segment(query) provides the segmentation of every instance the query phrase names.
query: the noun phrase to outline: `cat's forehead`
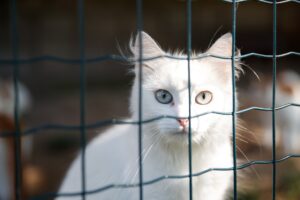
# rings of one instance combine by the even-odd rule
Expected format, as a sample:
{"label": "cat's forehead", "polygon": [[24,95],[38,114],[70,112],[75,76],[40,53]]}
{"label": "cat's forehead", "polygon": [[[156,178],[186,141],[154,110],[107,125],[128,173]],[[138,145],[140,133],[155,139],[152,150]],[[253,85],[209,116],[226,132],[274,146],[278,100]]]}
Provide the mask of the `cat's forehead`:
{"label": "cat's forehead", "polygon": [[[173,60],[169,59],[168,61],[162,62],[159,66],[155,67],[153,77],[151,77],[151,81],[156,87],[175,88],[175,89],[186,88],[188,85],[188,62],[185,60]],[[218,81],[218,74],[215,69],[215,65],[203,59],[204,60],[190,60],[190,79],[192,86],[196,86],[196,87],[213,83]]]}

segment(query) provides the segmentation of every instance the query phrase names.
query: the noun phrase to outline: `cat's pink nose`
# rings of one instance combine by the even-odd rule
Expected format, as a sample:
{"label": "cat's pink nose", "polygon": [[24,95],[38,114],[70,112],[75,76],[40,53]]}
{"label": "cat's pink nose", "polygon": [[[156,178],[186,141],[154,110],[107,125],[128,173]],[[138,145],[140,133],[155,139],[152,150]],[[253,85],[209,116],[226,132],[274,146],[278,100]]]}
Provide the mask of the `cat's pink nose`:
{"label": "cat's pink nose", "polygon": [[188,126],[189,122],[189,120],[187,119],[177,119],[177,120],[180,125],[180,126],[184,127],[184,128]]}

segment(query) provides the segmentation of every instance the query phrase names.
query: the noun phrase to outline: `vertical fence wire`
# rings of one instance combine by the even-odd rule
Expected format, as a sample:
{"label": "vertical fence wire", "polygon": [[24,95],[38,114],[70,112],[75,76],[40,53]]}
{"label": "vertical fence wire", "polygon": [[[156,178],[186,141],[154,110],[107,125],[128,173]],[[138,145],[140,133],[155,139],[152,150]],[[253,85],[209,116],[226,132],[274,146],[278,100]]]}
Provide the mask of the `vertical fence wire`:
{"label": "vertical fence wire", "polygon": [[191,71],[190,67],[191,55],[192,49],[191,51],[192,37],[192,2],[191,0],[187,0],[186,8],[187,16],[187,41],[186,46],[187,44],[187,60],[188,80],[188,99],[189,103],[188,108],[188,121],[189,125],[188,132],[189,132],[188,137],[188,145],[189,173],[189,199],[192,200],[193,198],[193,180],[192,173],[193,175],[192,166],[192,147],[191,118],[191,91]]}
{"label": "vertical fence wire", "polygon": [[277,4],[276,0],[273,0],[273,55],[272,60],[273,64],[272,81],[272,162],[273,160],[272,167],[272,199],[275,200],[276,198],[276,124],[275,126],[276,120],[276,112],[275,108],[276,104],[276,80],[277,62],[276,58],[277,48]]}
{"label": "vertical fence wire", "polygon": [[86,145],[86,126],[85,115],[86,111],[85,107],[86,83],[85,57],[85,33],[84,12],[84,0],[78,0],[77,2],[78,26],[79,40],[80,58],[80,135],[81,157],[81,187],[82,191],[81,192],[81,196],[82,200],[86,200]]}
{"label": "vertical fence wire", "polygon": [[16,0],[11,0],[10,3],[10,24],[12,52],[13,66],[13,73],[14,95],[14,124],[15,128],[14,137],[14,159],[15,157],[14,166],[14,174],[15,178],[14,182],[15,192],[15,199],[18,200],[22,199],[22,179],[21,146],[21,134],[19,118],[19,89],[18,85],[19,75],[19,65],[18,61],[19,57],[19,44],[17,20],[17,4]]}
{"label": "vertical fence wire", "polygon": [[142,90],[143,76],[142,78],[143,72],[143,40],[141,32],[142,32],[143,28],[143,1],[141,0],[136,0],[136,8],[137,22],[136,27],[138,35],[137,34],[139,46],[138,69],[138,78],[139,76],[138,83],[138,87],[139,91],[138,98],[138,107],[139,111],[138,116],[138,143],[139,163],[139,199],[142,200],[144,195],[143,192],[143,157],[142,153],[143,149],[143,136],[142,131],[143,125],[142,120]]}
{"label": "vertical fence wire", "polygon": [[236,13],[237,9],[236,4],[236,0],[233,0],[232,3],[232,54],[231,58],[232,66],[232,131],[233,151],[233,190],[234,200],[237,200],[237,159],[236,140],[236,92],[235,94],[236,89],[235,70],[235,62],[236,42]]}

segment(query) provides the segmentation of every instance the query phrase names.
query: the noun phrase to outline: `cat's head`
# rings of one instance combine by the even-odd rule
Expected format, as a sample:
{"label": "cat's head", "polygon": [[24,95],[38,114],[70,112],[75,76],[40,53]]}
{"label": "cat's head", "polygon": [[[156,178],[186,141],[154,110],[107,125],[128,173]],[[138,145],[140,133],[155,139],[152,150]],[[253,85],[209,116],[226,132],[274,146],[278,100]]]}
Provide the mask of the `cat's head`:
{"label": "cat's head", "polygon": [[[147,120],[162,116],[171,116],[183,118],[184,119],[168,118],[163,118],[149,122],[143,125],[154,134],[158,134],[164,140],[168,142],[180,142],[187,143],[187,137],[189,129],[189,122],[187,119],[189,115],[188,63],[187,56],[183,54],[171,54],[163,51],[155,41],[145,32],[141,32],[136,38],[131,40],[130,47],[135,60],[139,60],[141,52],[144,60],[142,63],[142,119]],[[191,86],[190,95],[190,109],[192,118],[191,123],[192,138],[193,142],[199,143],[204,139],[212,134],[219,134],[222,132],[230,132],[231,126],[231,117],[228,115],[209,114],[198,117],[192,117],[204,113],[213,111],[222,112],[232,112],[232,80],[231,59],[224,59],[209,57],[204,57],[200,59],[192,59],[190,62],[190,82]],[[218,39],[205,53],[225,57],[231,57],[232,53],[232,37],[229,32]],[[130,108],[134,119],[137,120],[139,113],[139,69],[140,63],[136,61],[134,71],[136,75],[135,78],[132,91]],[[241,70],[239,63],[236,61],[236,78]],[[184,59],[174,59],[166,57],[166,55],[171,55]],[[193,54],[192,58],[204,54]]]}

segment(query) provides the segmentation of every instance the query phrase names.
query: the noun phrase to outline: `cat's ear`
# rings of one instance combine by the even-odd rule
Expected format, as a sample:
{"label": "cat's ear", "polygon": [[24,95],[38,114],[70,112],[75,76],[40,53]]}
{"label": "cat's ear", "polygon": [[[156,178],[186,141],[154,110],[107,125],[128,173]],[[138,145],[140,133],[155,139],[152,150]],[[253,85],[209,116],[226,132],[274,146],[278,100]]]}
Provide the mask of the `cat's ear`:
{"label": "cat's ear", "polygon": [[223,35],[217,40],[215,42],[207,51],[207,53],[214,55],[225,57],[231,57],[232,55],[232,37],[231,33],[227,33]]}
{"label": "cat's ear", "polygon": [[[207,51],[208,54],[217,56],[226,57],[228,58],[232,56],[232,35],[231,33],[227,33],[223,35],[218,39],[215,42]],[[223,65],[221,64],[220,66],[224,66],[222,73],[224,74],[228,74],[229,75],[225,77],[229,77],[231,73],[231,59],[225,59],[213,58],[213,60],[217,60],[219,64],[220,63],[223,63]],[[235,74],[236,78],[239,78],[240,74],[244,72],[242,68],[241,67],[241,63],[239,59],[236,59],[235,64]],[[238,57],[241,55],[240,50],[236,49],[235,56]]]}
{"label": "cat's ear", "polygon": [[134,56],[135,59],[139,59],[141,57],[140,52],[142,52],[142,58],[150,58],[164,55],[165,53],[155,41],[151,36],[146,33],[142,31],[140,31],[133,39],[133,36],[130,40],[130,42],[129,46],[131,51]]}

